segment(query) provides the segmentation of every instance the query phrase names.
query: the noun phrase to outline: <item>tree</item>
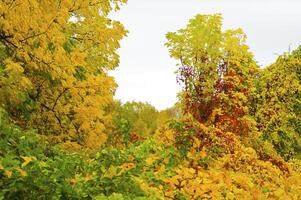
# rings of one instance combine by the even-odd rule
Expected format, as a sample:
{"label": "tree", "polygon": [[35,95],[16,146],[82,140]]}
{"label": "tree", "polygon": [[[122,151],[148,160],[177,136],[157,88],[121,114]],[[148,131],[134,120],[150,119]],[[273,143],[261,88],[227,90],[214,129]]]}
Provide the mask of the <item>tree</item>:
{"label": "tree", "polygon": [[118,10],[120,5],[127,2],[124,0],[106,0],[102,1],[92,0],[43,1],[31,0],[29,1],[1,1],[0,6],[0,90],[1,95],[0,102],[9,113],[10,117],[23,127],[32,127],[37,129],[40,134],[50,135],[49,139],[56,141],[65,141],[69,140],[84,145],[90,149],[103,143],[106,139],[104,132],[104,124],[109,123],[110,117],[105,115],[104,108],[111,102],[116,86],[114,79],[107,74],[108,70],[114,69],[119,63],[119,57],[116,51],[120,46],[119,41],[127,34],[121,23],[108,19],[108,13],[113,9]]}
{"label": "tree", "polygon": [[288,159],[297,154],[301,154],[301,75],[301,46],[290,54],[285,54],[279,57],[276,62],[265,69],[258,81],[258,87],[260,98],[257,108],[256,116],[257,118],[259,130],[263,133],[263,138],[272,142],[275,148],[284,158]]}
{"label": "tree", "polygon": [[137,102],[134,101],[123,104],[119,101],[114,101],[109,108],[108,113],[112,113],[113,119],[113,123],[111,129],[110,137],[108,142],[115,145],[118,144],[123,143],[127,144],[131,141],[135,141],[139,139],[145,139],[154,133],[157,127],[158,119],[159,112],[149,103]]}
{"label": "tree", "polygon": [[252,101],[255,90],[253,82],[258,69],[249,48],[246,44],[246,37],[241,29],[222,31],[222,19],[220,15],[198,15],[190,21],[186,28],[181,29],[176,32],[171,32],[166,35],[168,41],[166,45],[169,49],[171,57],[179,60],[178,81],[183,84],[183,91],[181,94],[181,98],[185,113],[191,113],[199,122],[214,125],[224,131],[229,131],[241,135],[247,135],[254,126],[254,120],[249,117],[249,108]]}

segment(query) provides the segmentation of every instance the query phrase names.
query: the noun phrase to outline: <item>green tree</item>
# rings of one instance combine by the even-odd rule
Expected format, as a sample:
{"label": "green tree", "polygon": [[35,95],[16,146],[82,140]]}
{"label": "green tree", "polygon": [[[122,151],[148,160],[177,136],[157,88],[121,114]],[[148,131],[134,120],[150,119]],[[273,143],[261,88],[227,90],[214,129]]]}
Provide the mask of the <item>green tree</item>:
{"label": "green tree", "polygon": [[157,127],[157,121],[159,113],[150,103],[136,102],[134,101],[123,104],[119,101],[114,101],[110,106],[107,112],[112,113],[113,119],[113,125],[111,128],[110,140],[110,144],[126,143],[127,145],[130,140],[144,139],[148,137],[153,134]]}

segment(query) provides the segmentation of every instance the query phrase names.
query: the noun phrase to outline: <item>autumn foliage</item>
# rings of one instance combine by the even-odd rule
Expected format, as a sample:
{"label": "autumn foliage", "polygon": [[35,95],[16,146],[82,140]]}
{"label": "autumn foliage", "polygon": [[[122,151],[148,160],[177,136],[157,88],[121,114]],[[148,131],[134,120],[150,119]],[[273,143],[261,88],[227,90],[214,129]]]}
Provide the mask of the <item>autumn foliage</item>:
{"label": "autumn foliage", "polygon": [[120,46],[120,41],[127,33],[122,24],[109,18],[110,11],[118,11],[127,0],[105,0],[17,1],[1,1],[0,7],[0,199],[94,199],[98,200],[153,199],[301,199],[301,49],[281,55],[274,64],[263,69],[259,68],[246,42],[246,36],[241,29],[223,30],[221,15],[198,15],[191,19],[186,27],[166,35],[170,56],[178,62],[177,80],[183,87],[177,105],[159,112],[150,103],[134,102],[123,103],[112,99],[117,85],[108,72],[120,65],[117,50]]}
{"label": "autumn foliage", "polygon": [[25,128],[31,127],[37,129],[40,133],[51,136],[51,139],[59,142],[64,141],[71,141],[92,148],[105,142],[104,124],[109,122],[110,118],[106,116],[103,110],[111,101],[116,85],[113,78],[107,75],[107,71],[115,68],[119,62],[116,50],[119,46],[119,41],[127,32],[119,22],[110,20],[107,16],[109,11],[117,8],[122,1],[41,1],[33,1],[5,1],[1,3],[0,11],[1,17],[1,31],[0,35],[1,45],[1,76],[0,80],[1,86],[1,103],[13,119],[20,125]]}
{"label": "autumn foliage", "polygon": [[248,118],[249,110],[249,106],[252,101],[252,96],[255,90],[253,80],[258,70],[258,68],[248,47],[245,43],[247,38],[241,29],[221,31],[222,19],[220,15],[198,15],[190,21],[186,28],[182,29],[177,32],[167,34],[168,43],[166,44],[170,51],[171,57],[179,60],[178,81],[183,84],[184,90],[181,95],[183,102],[184,112],[192,114],[199,122],[213,124],[219,127],[225,131],[230,131],[242,135],[247,134],[251,128],[251,119]]}

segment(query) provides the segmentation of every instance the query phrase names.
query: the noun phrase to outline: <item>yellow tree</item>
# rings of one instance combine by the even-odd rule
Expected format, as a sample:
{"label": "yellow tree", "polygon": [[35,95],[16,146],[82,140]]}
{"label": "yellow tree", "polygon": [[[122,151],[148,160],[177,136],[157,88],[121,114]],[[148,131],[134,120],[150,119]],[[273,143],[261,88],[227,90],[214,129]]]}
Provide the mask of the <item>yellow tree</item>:
{"label": "yellow tree", "polygon": [[[283,171],[287,172],[287,166],[279,156],[277,156],[271,145],[267,142],[263,142],[260,138],[260,134],[257,130],[254,116],[256,100],[256,91],[255,82],[259,69],[246,43],[246,36],[241,29],[231,30],[222,30],[222,17],[219,15],[198,15],[190,20],[188,24],[185,28],[167,34],[167,45],[171,56],[179,61],[178,77],[178,81],[183,84],[183,90],[180,96],[183,109],[186,115],[182,121],[171,124],[172,128],[176,130],[176,145],[183,149],[184,155],[192,145],[192,154],[201,150],[206,152],[215,151],[220,151],[219,148],[225,153],[234,154],[236,146],[240,150],[242,146],[246,146],[255,148],[261,160],[268,160],[278,167]],[[192,143],[196,143],[195,148]]]}
{"label": "yellow tree", "polygon": [[116,51],[120,46],[119,41],[126,35],[126,31],[120,22],[108,19],[109,12],[117,9],[127,0],[62,0],[46,1],[30,0],[26,1],[18,0],[13,1],[7,0],[0,3],[0,102],[10,114],[11,118],[24,127],[32,127],[37,129],[39,133],[49,135],[56,141],[73,141],[92,149],[107,140],[104,132],[105,124],[110,120],[110,116],[105,115],[104,108],[111,102],[116,86],[114,79],[107,74],[108,70],[114,69],[119,63],[119,57]]}
{"label": "yellow tree", "polygon": [[180,119],[181,115],[181,109],[178,103],[175,104],[175,105],[169,108],[163,110],[158,113],[158,117],[157,122],[158,126],[162,125],[172,120]]}
{"label": "yellow tree", "polygon": [[175,32],[171,32],[167,34],[168,43],[166,44],[169,49],[171,57],[179,60],[178,81],[183,84],[184,90],[181,95],[185,113],[190,113],[200,122],[215,126],[225,131],[229,131],[241,135],[247,134],[253,126],[253,120],[248,117],[250,104],[255,88],[253,84],[253,80],[256,74],[258,68],[246,43],[246,37],[241,29],[222,31],[222,19],[220,15],[197,15],[195,18],[191,19],[186,27]]}
{"label": "yellow tree", "polygon": [[301,153],[301,46],[290,54],[281,55],[276,61],[276,62],[264,69],[264,70],[258,81],[259,94],[261,98],[257,105],[256,117],[258,122],[257,124],[259,129],[263,134],[263,138],[270,141],[281,156],[282,156],[286,159],[290,159],[291,157]]}

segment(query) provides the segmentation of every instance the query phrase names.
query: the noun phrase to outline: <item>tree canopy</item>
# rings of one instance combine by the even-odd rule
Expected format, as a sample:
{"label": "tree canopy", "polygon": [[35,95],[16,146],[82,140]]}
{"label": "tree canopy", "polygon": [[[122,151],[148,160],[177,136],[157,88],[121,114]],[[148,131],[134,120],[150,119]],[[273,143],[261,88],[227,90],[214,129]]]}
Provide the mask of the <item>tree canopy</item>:
{"label": "tree canopy", "polygon": [[126,35],[126,31],[121,23],[108,19],[108,12],[118,9],[120,5],[126,2],[125,0],[85,1],[42,1],[33,0],[29,1],[5,1],[0,4],[0,25],[1,29],[0,34],[1,49],[0,74],[1,93],[0,102],[16,122],[23,127],[31,127],[46,135],[51,135],[51,141],[71,141],[92,148],[105,142],[104,124],[111,120],[104,114],[104,108],[111,102],[116,86],[114,79],[106,73],[119,65],[119,57],[116,51],[120,46],[119,41]]}
{"label": "tree canopy", "polygon": [[187,26],[174,32],[167,33],[167,46],[171,57],[178,61],[177,81],[184,87],[179,96],[179,101],[173,107],[158,111],[152,104],[135,101],[123,103],[113,98],[117,85],[109,72],[119,65],[118,48],[127,31],[120,22],[110,19],[110,13],[118,10],[127,0],[26,0],[3,0],[0,4],[0,199],[86,199],[106,200],[221,199],[301,199],[301,47],[292,52],[284,53],[271,65],[264,69],[259,68],[246,42],[246,36],[241,29],[224,30],[222,26],[222,16],[218,14],[208,15],[197,15],[189,21]]}
{"label": "tree canopy", "polygon": [[179,61],[178,80],[184,87],[181,96],[184,106],[184,111],[193,115],[198,121],[215,125],[226,131],[232,131],[240,135],[247,134],[252,126],[251,120],[248,116],[255,89],[253,80],[258,70],[258,68],[251,52],[246,44],[246,37],[241,29],[222,31],[222,19],[220,15],[198,15],[190,20],[186,28],[178,30],[177,32],[171,32],[166,35],[168,41],[165,45],[169,48],[171,57]]}
{"label": "tree canopy", "polygon": [[300,53],[301,51],[300,47],[290,54],[285,54],[279,57],[276,62],[264,69],[258,81],[258,85],[260,98],[256,114],[259,129],[263,134],[263,138],[272,142],[274,146],[281,155],[287,159],[301,153],[301,109],[301,58]]}

